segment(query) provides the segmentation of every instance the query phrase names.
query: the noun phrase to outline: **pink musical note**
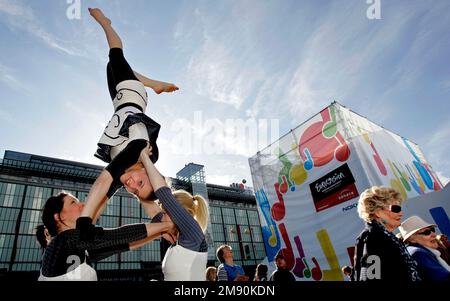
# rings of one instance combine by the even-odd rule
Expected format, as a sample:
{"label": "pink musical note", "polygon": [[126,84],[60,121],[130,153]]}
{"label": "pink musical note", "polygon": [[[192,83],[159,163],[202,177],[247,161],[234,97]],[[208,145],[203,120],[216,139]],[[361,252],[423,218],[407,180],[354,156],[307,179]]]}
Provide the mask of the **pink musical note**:
{"label": "pink musical note", "polygon": [[386,176],[387,174],[387,170],[380,156],[372,142],[371,141],[370,145],[372,148],[375,154],[373,156],[374,159],[378,168],[380,171],[380,173]]}

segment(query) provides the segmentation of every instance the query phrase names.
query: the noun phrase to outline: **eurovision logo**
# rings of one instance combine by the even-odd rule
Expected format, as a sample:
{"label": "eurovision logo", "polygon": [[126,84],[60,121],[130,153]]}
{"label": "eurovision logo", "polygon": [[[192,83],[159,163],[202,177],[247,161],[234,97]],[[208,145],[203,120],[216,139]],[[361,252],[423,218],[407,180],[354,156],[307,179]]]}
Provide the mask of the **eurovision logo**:
{"label": "eurovision logo", "polygon": [[359,194],[355,185],[355,180],[347,164],[346,163],[315,181],[309,184],[315,207],[317,212],[321,211],[339,204],[359,196]]}

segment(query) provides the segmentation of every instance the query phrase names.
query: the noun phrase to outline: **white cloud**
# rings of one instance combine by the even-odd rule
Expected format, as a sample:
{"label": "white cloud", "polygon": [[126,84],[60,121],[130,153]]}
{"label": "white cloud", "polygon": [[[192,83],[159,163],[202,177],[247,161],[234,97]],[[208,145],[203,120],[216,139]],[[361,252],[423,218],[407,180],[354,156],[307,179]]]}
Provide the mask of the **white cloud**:
{"label": "white cloud", "polygon": [[72,41],[65,41],[56,37],[44,29],[43,26],[36,17],[32,9],[25,4],[19,1],[5,0],[0,0],[0,13],[7,16],[0,19],[13,30],[17,29],[25,32],[41,40],[49,47],[63,52],[69,55],[76,56],[87,56],[86,52],[74,47]]}
{"label": "white cloud", "polygon": [[196,16],[194,21],[183,16],[175,29],[174,36],[177,42],[177,51],[190,54],[185,77],[187,81],[185,85],[210,101],[229,105],[237,109],[241,109],[243,103],[248,100],[258,81],[264,78],[263,64],[255,61],[258,52],[255,45],[251,43],[254,39],[248,31],[236,32],[229,28],[245,28],[243,21],[237,21],[233,18],[224,18],[219,21],[208,15],[204,14],[202,10],[198,8],[188,14]]}
{"label": "white cloud", "polygon": [[450,160],[448,156],[448,151],[450,148],[450,122],[446,122],[448,123],[442,125],[440,129],[436,131],[428,138],[426,143],[424,144],[423,151],[427,159],[433,167],[433,171],[434,169],[445,186],[450,176]]}
{"label": "white cloud", "polygon": [[22,93],[24,93],[27,95],[32,95],[32,93],[28,85],[23,82],[24,81],[19,80],[15,74],[16,72],[17,71],[4,65],[0,63],[0,81],[2,82],[11,88]]}

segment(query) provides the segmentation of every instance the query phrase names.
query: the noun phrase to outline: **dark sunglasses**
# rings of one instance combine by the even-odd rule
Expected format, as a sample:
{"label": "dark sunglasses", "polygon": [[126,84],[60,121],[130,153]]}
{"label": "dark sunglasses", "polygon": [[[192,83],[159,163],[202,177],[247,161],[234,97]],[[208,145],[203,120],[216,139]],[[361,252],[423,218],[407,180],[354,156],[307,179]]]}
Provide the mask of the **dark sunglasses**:
{"label": "dark sunglasses", "polygon": [[431,228],[429,228],[422,232],[416,234],[427,236],[431,234],[431,233],[435,233],[435,228],[433,227]]}
{"label": "dark sunglasses", "polygon": [[402,207],[399,205],[390,205],[390,206],[389,210],[394,213],[400,213],[402,211]]}

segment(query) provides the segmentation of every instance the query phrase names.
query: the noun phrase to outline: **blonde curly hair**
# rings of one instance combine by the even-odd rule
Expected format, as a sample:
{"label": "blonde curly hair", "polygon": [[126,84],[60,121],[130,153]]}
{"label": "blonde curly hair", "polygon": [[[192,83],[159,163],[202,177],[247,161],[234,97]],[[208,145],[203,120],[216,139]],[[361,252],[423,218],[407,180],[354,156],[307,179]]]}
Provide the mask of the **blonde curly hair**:
{"label": "blonde curly hair", "polygon": [[357,209],[360,218],[367,222],[371,222],[375,217],[374,213],[377,209],[381,209],[385,208],[393,203],[393,201],[397,201],[401,204],[403,201],[401,197],[401,194],[394,189],[389,187],[373,186],[365,190],[360,196]]}

